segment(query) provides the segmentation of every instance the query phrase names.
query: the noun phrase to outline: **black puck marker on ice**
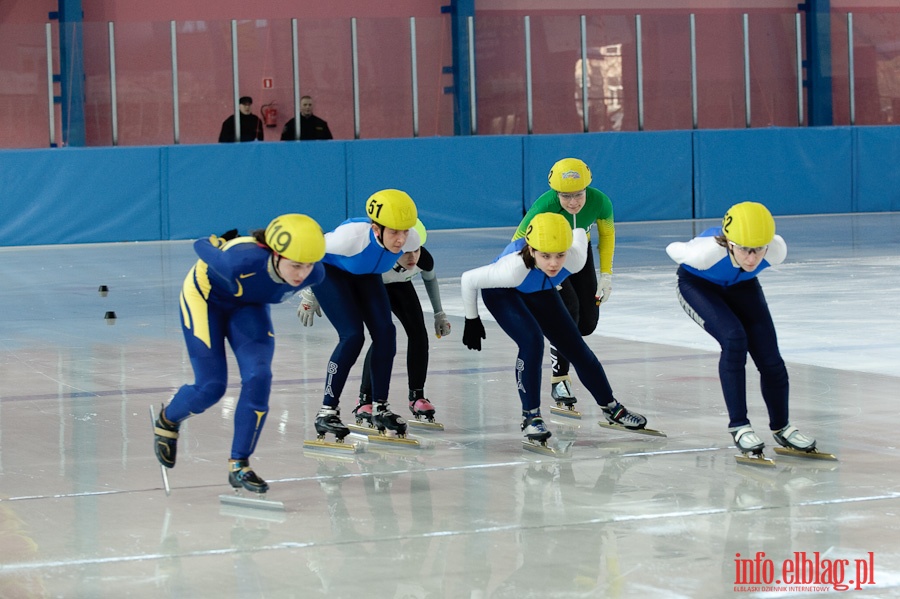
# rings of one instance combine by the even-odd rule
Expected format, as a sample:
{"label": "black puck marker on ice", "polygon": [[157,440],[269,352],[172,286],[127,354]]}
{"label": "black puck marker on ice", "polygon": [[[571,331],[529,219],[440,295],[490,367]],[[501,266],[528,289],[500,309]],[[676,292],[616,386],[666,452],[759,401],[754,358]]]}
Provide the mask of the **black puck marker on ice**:
{"label": "black puck marker on ice", "polygon": [[107,324],[111,325],[115,324],[116,319],[116,315],[114,311],[107,311],[104,317],[107,322]]}
{"label": "black puck marker on ice", "polygon": [[107,285],[100,285],[98,291],[100,296],[105,298],[108,294],[109,289]]}

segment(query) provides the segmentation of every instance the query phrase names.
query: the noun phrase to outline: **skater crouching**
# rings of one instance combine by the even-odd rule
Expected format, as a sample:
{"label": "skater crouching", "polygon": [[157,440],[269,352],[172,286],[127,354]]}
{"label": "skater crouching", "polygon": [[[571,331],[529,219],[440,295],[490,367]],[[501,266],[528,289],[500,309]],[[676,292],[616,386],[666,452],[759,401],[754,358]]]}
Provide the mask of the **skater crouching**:
{"label": "skater crouching", "polygon": [[316,418],[315,427],[320,440],[327,434],[333,434],[339,442],[351,432],[340,420],[339,403],[350,370],[358,358],[365,341],[364,326],[372,338],[372,355],[370,368],[373,403],[361,404],[356,411],[358,418],[366,417],[378,431],[392,430],[402,437],[406,432],[406,421],[391,411],[387,403],[391,373],[396,352],[396,329],[392,321],[390,301],[381,275],[390,270],[402,254],[420,246],[419,235],[413,228],[417,220],[416,206],[408,194],[395,188],[377,191],[365,202],[367,217],[350,219],[325,235],[326,250],[324,258],[325,278],[315,289],[304,290],[297,316],[305,326],[311,326],[316,315],[321,316],[323,311],[338,332],[339,341],[330,358],[327,368],[323,404]]}
{"label": "skater crouching", "polygon": [[768,411],[769,425],[775,439],[781,446],[801,452],[815,451],[815,440],[799,432],[789,421],[789,385],[788,374],[778,346],[774,324],[757,276],[768,267],[784,262],[787,250],[783,237],[775,234],[775,222],[769,210],[761,203],[745,202],[732,206],[725,214],[721,227],[710,228],[688,242],[673,242],[665,248],[670,257],[679,264],[677,289],[678,299],[686,313],[719,343],[721,350],[719,361],[719,376],[729,416],[728,430],[740,452],[761,456],[764,443],[754,431],[747,416],[746,361],[749,352],[760,374],[762,395]]}
{"label": "skater crouching", "polygon": [[522,428],[528,441],[544,444],[551,435],[540,415],[540,388],[545,337],[570,360],[580,379],[601,407],[607,422],[632,430],[645,429],[646,417],[628,410],[615,399],[602,365],[583,339],[557,291],[557,286],[573,272],[579,271],[585,264],[587,252],[587,237],[583,228],[573,230],[565,218],[559,214],[541,213],[532,218],[524,237],[508,245],[494,263],[462,273],[461,283],[466,320],[462,342],[470,349],[480,351],[485,332],[478,311],[477,301],[479,289],[485,305],[500,326],[517,344],[516,381],[522,407]]}
{"label": "skater crouching", "polygon": [[321,228],[312,218],[297,213],[276,217],[265,230],[256,230],[252,235],[226,241],[215,236],[194,242],[194,250],[200,258],[185,277],[180,297],[182,329],[195,376],[195,384],[182,386],[160,413],[155,425],[155,453],[160,463],[167,468],[175,467],[180,424],[187,418],[204,412],[220,400],[227,387],[226,338],[233,350],[241,375],[241,389],[236,409],[229,475],[231,486],[263,494],[269,485],[251,469],[249,463],[266,421],[272,377],[271,367],[275,343],[269,305],[283,302],[305,287],[320,282],[325,274],[320,261],[325,253],[325,239]]}
{"label": "skater crouching", "polygon": [[[427,239],[427,232],[422,222],[417,219],[414,229],[419,235],[420,247],[406,251],[396,263],[392,269],[383,274],[382,278],[389,296],[391,310],[403,327],[407,337],[407,373],[409,393],[409,409],[415,420],[409,423],[438,427],[434,419],[435,407],[424,393],[429,357],[428,331],[426,327],[421,303],[412,281],[417,275],[421,276],[434,313],[434,331],[438,339],[450,335],[451,326],[443,310],[433,256],[424,246]],[[370,373],[373,349],[371,345],[365,357],[360,391],[360,405],[371,404],[372,390]]]}

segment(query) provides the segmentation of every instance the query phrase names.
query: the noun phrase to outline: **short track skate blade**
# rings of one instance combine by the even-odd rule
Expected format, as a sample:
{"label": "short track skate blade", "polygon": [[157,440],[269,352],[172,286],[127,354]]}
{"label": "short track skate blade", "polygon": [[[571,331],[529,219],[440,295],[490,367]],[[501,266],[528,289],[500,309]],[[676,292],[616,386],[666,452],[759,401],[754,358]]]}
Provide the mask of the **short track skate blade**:
{"label": "short track skate blade", "polygon": [[[165,492],[168,497],[171,492],[167,473],[167,469],[164,465],[160,464],[161,475],[163,482]],[[154,431],[156,426],[156,417],[153,405],[150,405],[149,407],[151,419],[151,431]]]}
{"label": "short track skate blade", "polygon": [[367,436],[379,435],[378,429],[367,425],[351,424],[346,424],[347,428],[351,431],[355,433]]}
{"label": "short track skate blade", "polygon": [[406,437],[392,436],[384,434],[378,434],[369,436],[369,442],[379,444],[395,446],[400,446],[414,448],[421,448],[422,446],[419,441],[419,440]]}
{"label": "short track skate blade", "polygon": [[551,413],[555,415],[573,419],[582,419],[582,413],[572,408],[570,408],[555,406],[557,407],[551,407]]}
{"label": "short track skate blade", "polygon": [[422,420],[414,418],[411,418],[406,421],[408,426],[425,430],[438,430],[442,431],[446,429],[443,424],[438,422],[432,421]]}
{"label": "short track skate blade", "polygon": [[311,449],[321,451],[332,451],[344,454],[355,454],[361,452],[361,447],[359,443],[351,443],[342,441],[332,442],[316,439],[312,440],[304,440],[304,449]]}
{"label": "short track skate blade", "polygon": [[771,459],[766,457],[761,453],[757,454],[739,454],[735,455],[736,463],[754,466],[775,467],[776,463]]}
{"label": "short track skate blade", "polygon": [[525,440],[521,442],[524,450],[536,453],[553,457],[566,457],[566,452],[561,451],[547,444],[529,440]]}
{"label": "short track skate blade", "polygon": [[285,511],[283,502],[265,499],[265,494],[259,494],[259,497],[250,497],[239,494],[223,494],[219,496],[220,503],[224,505],[275,511]]}
{"label": "short track skate blade", "polygon": [[614,424],[604,421],[598,421],[598,425],[601,427],[628,433],[632,433],[650,436],[663,437],[668,437],[664,432],[658,430],[646,428],[640,429],[630,429],[618,424]]}
{"label": "short track skate blade", "polygon": [[254,507],[240,506],[220,502],[219,515],[241,519],[251,519],[264,522],[268,522],[281,524],[285,522],[287,518],[287,513],[283,510],[259,509]]}
{"label": "short track skate blade", "polygon": [[838,461],[838,458],[833,454],[821,452],[815,449],[809,452],[801,451],[779,446],[774,448],[775,452],[780,455],[812,459],[826,460],[831,461]]}

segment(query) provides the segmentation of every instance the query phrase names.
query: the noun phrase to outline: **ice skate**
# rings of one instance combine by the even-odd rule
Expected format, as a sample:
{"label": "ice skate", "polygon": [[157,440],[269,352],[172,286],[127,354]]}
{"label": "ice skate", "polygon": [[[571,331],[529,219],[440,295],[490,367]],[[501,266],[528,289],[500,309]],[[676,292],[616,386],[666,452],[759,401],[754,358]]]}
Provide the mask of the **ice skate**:
{"label": "ice skate", "polygon": [[[160,435],[156,432],[162,427],[160,427],[152,405],[149,408],[150,411],[151,421],[155,437],[155,452],[160,463],[160,469],[166,495],[169,496],[171,491],[168,479],[167,466],[160,457]],[[177,426],[174,439],[166,435],[162,437],[165,440],[171,439],[172,443],[177,445]],[[175,453],[173,448],[172,453],[166,455],[171,455],[173,466],[174,462]],[[171,435],[172,431],[162,429]],[[164,411],[164,406],[161,409],[161,416]],[[168,448],[168,442],[164,443]]]}
{"label": "ice skate", "polygon": [[604,428],[652,436],[664,437],[668,436],[663,432],[658,430],[646,428],[647,419],[643,415],[627,410],[618,400],[614,400],[605,406],[601,406],[602,411],[606,419],[605,421],[599,421],[598,425]]}
{"label": "ice skate", "polygon": [[[232,458],[229,462],[229,473],[228,480],[234,491],[234,495],[220,495],[220,503],[227,505],[279,511],[284,511],[284,503],[266,499],[266,493],[269,488],[268,483],[258,476],[249,465],[249,460],[245,459],[237,460]],[[248,491],[253,495],[247,496],[241,494],[242,489]]]}
{"label": "ice skate", "polygon": [[[158,460],[161,465],[167,468],[173,468],[176,462],[177,446],[177,440],[179,436],[179,424],[169,421],[165,416],[165,406],[161,406],[160,416],[155,419],[154,425],[155,445],[155,453]],[[153,414],[151,406],[151,416]]]}
{"label": "ice skate", "polygon": [[444,425],[434,420],[435,408],[428,399],[424,397],[421,390],[417,391],[410,391],[409,408],[414,418],[406,422],[410,426],[420,428],[436,430],[444,430]]}
{"label": "ice skate", "polygon": [[[304,448],[311,449],[333,451],[344,453],[357,453],[360,445],[353,443],[347,443],[343,440],[350,433],[350,429],[340,421],[340,413],[338,409],[326,406],[322,406],[318,413],[314,424],[317,434],[317,439],[304,441]],[[325,441],[326,434],[331,434],[335,436],[335,442]]]}
{"label": "ice skate", "polygon": [[773,436],[780,446],[774,448],[775,452],[780,455],[836,461],[838,459],[832,454],[819,452],[816,448],[816,441],[799,432],[797,428],[789,424],[789,425],[778,431],[773,431]]}
{"label": "ice skate", "polygon": [[[406,437],[407,425],[405,420],[391,411],[385,402],[375,402],[375,404],[362,405],[357,407],[357,425],[348,426],[354,432],[368,436],[369,442],[390,445],[420,448],[421,446],[418,440]],[[370,417],[370,423],[367,427],[360,424],[366,420],[360,418],[360,414],[366,407]]]}
{"label": "ice skate", "polygon": [[541,414],[540,409],[534,409],[529,411],[523,411],[523,420],[521,424],[521,429],[524,433],[525,439],[522,443],[523,449],[533,452],[553,456],[558,456],[561,454],[546,443],[553,434],[547,428]]}
{"label": "ice skate", "polygon": [[353,432],[368,436],[377,434],[377,430],[372,423],[372,412],[373,408],[371,399],[366,393],[360,393],[359,401],[353,411],[355,422],[347,425],[348,429]]}
{"label": "ice skate", "polygon": [[551,413],[568,418],[581,419],[582,415],[579,411],[575,410],[574,406],[577,401],[571,390],[571,378],[567,375],[562,376],[555,376],[551,378],[551,396],[557,406],[551,408]]}
{"label": "ice skate", "polygon": [[754,431],[750,425],[742,425],[744,426],[733,427],[729,429],[736,447],[741,451],[741,454],[734,456],[737,462],[743,464],[765,466],[775,466],[775,462],[763,455],[764,444]]}

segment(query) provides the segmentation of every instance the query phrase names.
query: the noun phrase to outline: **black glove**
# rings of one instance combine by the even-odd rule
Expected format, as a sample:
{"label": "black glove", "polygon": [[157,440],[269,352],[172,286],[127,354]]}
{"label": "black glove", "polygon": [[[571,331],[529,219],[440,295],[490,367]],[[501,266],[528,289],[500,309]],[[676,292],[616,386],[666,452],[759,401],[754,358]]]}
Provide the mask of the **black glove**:
{"label": "black glove", "polygon": [[229,241],[236,238],[240,236],[238,229],[232,229],[218,236],[225,241]]}
{"label": "black glove", "polygon": [[486,338],[485,330],[479,316],[473,319],[466,318],[464,328],[462,341],[467,348],[471,350],[481,351],[481,340]]}

